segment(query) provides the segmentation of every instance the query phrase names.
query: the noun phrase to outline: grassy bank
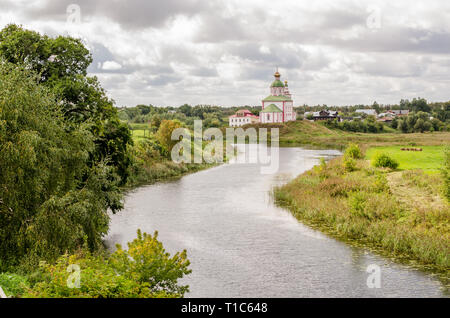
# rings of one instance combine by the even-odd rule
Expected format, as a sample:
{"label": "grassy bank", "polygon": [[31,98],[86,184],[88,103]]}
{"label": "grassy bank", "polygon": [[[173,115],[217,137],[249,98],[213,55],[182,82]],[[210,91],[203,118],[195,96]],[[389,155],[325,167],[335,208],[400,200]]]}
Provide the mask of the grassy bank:
{"label": "grassy bank", "polygon": [[[398,170],[405,170],[420,169],[426,173],[431,174],[439,173],[441,167],[444,160],[444,150],[445,146],[442,145],[438,146],[431,146],[411,147],[407,145],[402,146],[388,146],[372,147],[366,151],[366,159],[370,160],[378,153],[383,152],[389,154],[389,156],[399,163]],[[416,149],[421,149],[421,151],[406,151],[401,149],[409,148]]]}
{"label": "grassy bank", "polygon": [[134,168],[127,184],[127,188],[134,188],[142,185],[151,184],[156,182],[179,178],[187,174],[196,172],[216,166],[218,164],[207,164],[209,163],[195,164],[175,163],[170,160],[163,160],[161,161],[149,162]]}
{"label": "grassy bank", "polygon": [[[354,166],[349,170],[344,158],[336,158],[328,163],[322,162],[322,164],[301,175],[287,185],[274,190],[274,195],[277,203],[289,209],[297,219],[334,237],[351,243],[372,248],[382,254],[410,263],[419,264],[424,268],[439,272],[445,284],[448,284],[450,272],[450,207],[442,194],[444,183],[439,174],[427,174],[420,170],[392,170],[384,168],[373,168],[365,158],[354,160]],[[369,158],[373,150],[368,150]]]}
{"label": "grassy bank", "polygon": [[343,149],[348,143],[357,143],[365,147],[393,145],[437,145],[450,144],[450,132],[418,133],[403,134],[398,132],[370,133],[356,133],[330,129],[319,123],[307,121],[303,120],[276,125],[268,125],[280,128],[280,144],[285,146],[292,145],[310,145],[319,147]]}

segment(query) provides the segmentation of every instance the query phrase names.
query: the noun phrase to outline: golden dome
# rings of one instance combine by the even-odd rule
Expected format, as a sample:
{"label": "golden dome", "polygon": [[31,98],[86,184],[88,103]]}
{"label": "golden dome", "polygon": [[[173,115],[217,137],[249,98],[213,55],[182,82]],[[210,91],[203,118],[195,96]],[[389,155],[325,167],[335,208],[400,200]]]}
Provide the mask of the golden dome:
{"label": "golden dome", "polygon": [[280,77],[280,74],[277,70],[274,75],[276,77]]}

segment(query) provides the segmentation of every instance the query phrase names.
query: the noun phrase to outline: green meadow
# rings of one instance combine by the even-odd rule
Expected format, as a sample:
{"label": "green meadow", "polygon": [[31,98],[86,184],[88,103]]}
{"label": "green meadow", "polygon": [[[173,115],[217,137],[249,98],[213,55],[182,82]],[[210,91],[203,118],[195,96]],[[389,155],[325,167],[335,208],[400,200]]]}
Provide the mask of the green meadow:
{"label": "green meadow", "polygon": [[[400,164],[398,170],[407,170],[420,169],[429,174],[434,174],[439,173],[444,161],[444,150],[445,146],[406,146],[382,146],[369,148],[366,152],[366,159],[371,160],[376,153],[381,152],[386,153]],[[421,148],[423,151],[408,151],[400,150],[403,148]]]}

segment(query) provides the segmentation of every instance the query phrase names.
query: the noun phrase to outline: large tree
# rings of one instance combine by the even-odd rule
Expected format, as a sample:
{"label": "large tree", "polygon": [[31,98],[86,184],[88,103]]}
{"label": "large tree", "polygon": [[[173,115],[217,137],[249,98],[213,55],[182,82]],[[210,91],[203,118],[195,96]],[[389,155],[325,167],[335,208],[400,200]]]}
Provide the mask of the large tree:
{"label": "large tree", "polygon": [[27,259],[29,264],[35,264],[42,259],[54,259],[66,251],[73,251],[85,243],[92,249],[100,248],[102,236],[108,231],[108,208],[115,212],[121,208],[121,195],[112,171],[113,167],[105,165],[103,161],[93,162],[90,158],[95,151],[98,136],[94,136],[88,124],[84,123],[74,125],[64,118],[64,110],[50,89],[38,83],[38,78],[31,70],[3,61],[0,57],[0,250],[0,271],[10,268]]}
{"label": "large tree", "polygon": [[87,76],[87,68],[92,62],[92,56],[80,39],[64,36],[53,38],[28,30],[16,25],[12,24],[5,27],[0,33],[0,56],[6,61],[18,65],[22,65],[38,74],[38,82],[52,89],[55,94],[55,98],[61,102],[64,116],[66,120],[76,125],[88,123],[94,136],[96,146],[90,153],[92,164],[107,159],[108,164],[114,167],[114,172],[120,175],[122,185],[126,182],[128,174],[128,167],[131,161],[126,151],[127,146],[132,143],[131,135],[126,125],[120,122],[112,100],[107,97],[97,78]]}

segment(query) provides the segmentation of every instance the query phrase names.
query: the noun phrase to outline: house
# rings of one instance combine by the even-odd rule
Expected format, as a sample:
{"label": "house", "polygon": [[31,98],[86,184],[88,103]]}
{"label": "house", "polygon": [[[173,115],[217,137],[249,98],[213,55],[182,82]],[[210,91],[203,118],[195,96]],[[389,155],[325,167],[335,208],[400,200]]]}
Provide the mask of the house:
{"label": "house", "polygon": [[242,126],[247,124],[251,124],[258,123],[259,121],[259,116],[254,115],[253,113],[246,109],[242,109],[237,111],[234,115],[230,116],[229,117],[229,126],[232,127],[237,127]]}
{"label": "house", "polygon": [[283,83],[280,79],[281,76],[277,69],[274,75],[275,79],[272,83],[270,87],[270,95],[262,100],[262,110],[260,113],[260,123],[274,123],[292,121],[296,121],[296,113],[294,113],[292,96],[289,91],[287,80]]}
{"label": "house", "polygon": [[394,118],[395,117],[389,116],[383,116],[385,117],[381,117],[376,120],[379,122],[392,122]]}
{"label": "house", "polygon": [[376,116],[377,114],[375,109],[358,109],[354,112],[356,113],[367,114],[365,115],[372,116]]}
{"label": "house", "polygon": [[409,114],[409,110],[391,110],[388,112],[391,112],[395,114],[397,116],[408,116]]}
{"label": "house", "polygon": [[334,111],[322,110],[318,112],[305,112],[304,117],[306,119],[311,115],[312,115],[312,119],[315,121],[321,120],[336,119],[340,120],[340,117],[338,115],[338,111]]}
{"label": "house", "polygon": [[388,117],[392,119],[396,117],[396,114],[394,112],[389,110],[389,111],[382,113],[378,114],[377,118],[383,118]]}

